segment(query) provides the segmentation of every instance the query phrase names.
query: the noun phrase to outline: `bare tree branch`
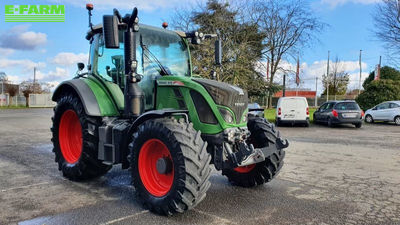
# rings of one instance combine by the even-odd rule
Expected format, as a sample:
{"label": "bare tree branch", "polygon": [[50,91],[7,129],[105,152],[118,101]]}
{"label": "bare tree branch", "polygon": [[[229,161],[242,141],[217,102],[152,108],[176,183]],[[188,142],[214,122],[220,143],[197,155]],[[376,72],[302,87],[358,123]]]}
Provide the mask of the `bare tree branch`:
{"label": "bare tree branch", "polygon": [[384,46],[388,51],[388,56],[394,61],[400,60],[399,54],[400,52],[400,11],[399,4],[397,0],[382,0],[382,2],[376,6],[375,13],[373,14],[374,24],[374,32],[376,37],[382,42]]}

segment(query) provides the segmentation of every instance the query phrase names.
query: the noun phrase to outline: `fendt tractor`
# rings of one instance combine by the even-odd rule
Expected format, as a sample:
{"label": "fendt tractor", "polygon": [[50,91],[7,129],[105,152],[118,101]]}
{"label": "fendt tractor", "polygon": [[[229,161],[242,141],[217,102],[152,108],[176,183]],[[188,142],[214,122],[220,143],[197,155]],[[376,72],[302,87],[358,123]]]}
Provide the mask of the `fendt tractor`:
{"label": "fendt tractor", "polygon": [[123,17],[115,8],[112,15],[104,15],[102,24],[94,26],[91,21],[93,5],[87,4],[89,19],[89,29],[86,38],[90,43],[90,55],[87,67],[87,72],[83,72],[84,64],[79,62],[77,75],[72,79],[61,83],[56,89],[52,98],[57,104],[54,109],[52,140],[54,147],[55,159],[62,174],[70,180],[79,181],[104,175],[113,165],[121,164],[122,169],[130,169],[137,199],[147,208],[159,214],[170,215],[191,209],[204,199],[210,186],[211,163],[226,176],[232,184],[244,187],[251,187],[271,181],[281,169],[288,142],[280,137],[279,133],[271,123],[260,117],[249,114],[247,92],[238,87],[210,79],[203,79],[192,75],[192,67],[189,49],[189,44],[200,44],[204,39],[215,38],[215,64],[221,64],[222,58],[221,39],[215,34],[203,34],[199,32],[181,32],[139,24],[137,8]]}

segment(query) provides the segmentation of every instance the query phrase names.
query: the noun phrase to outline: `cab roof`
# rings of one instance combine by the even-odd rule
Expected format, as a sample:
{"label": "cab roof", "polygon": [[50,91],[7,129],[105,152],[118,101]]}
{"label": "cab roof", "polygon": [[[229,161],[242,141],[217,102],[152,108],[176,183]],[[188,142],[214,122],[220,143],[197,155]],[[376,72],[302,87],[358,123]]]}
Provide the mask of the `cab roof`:
{"label": "cab roof", "polygon": [[[161,28],[153,26],[143,24],[139,24],[139,27],[148,27],[146,28],[157,30],[161,32],[167,32],[177,34],[181,37],[184,38],[186,37],[186,33],[181,31],[174,31]],[[86,39],[89,40],[96,34],[102,32],[103,24],[98,24],[93,26],[93,29],[91,29],[87,32]],[[125,23],[121,23],[118,25],[119,29],[123,29],[126,28],[126,24]]]}

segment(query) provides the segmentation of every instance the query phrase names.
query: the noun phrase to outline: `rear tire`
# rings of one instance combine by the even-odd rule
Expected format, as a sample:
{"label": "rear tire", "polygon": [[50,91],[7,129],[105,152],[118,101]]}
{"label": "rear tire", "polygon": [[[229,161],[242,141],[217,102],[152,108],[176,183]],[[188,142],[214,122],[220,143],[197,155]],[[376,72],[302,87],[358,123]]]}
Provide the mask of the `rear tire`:
{"label": "rear tire", "polygon": [[362,123],[361,122],[359,123],[354,124],[356,128],[361,128],[362,127]]}
{"label": "rear tire", "polygon": [[394,121],[396,125],[400,126],[400,116],[396,116],[394,120]]}
{"label": "rear tire", "polygon": [[[240,167],[233,169],[224,169],[222,172],[223,175],[227,176],[229,181],[233,184],[243,187],[252,187],[266,183],[270,181],[278,174],[284,163],[283,160],[285,156],[285,151],[282,149],[277,149],[279,150],[268,157],[262,162],[244,167]],[[255,117],[249,117],[248,128],[251,133],[250,137],[251,141],[255,148],[260,148],[271,145],[275,145],[277,138],[280,136],[279,131],[276,130],[274,125],[263,118]]]}
{"label": "rear tire", "polygon": [[[194,130],[193,125],[185,122],[174,119],[165,119],[149,120],[139,126],[138,131],[134,133],[132,142],[129,146],[130,150],[130,158],[133,184],[136,190],[136,197],[142,203],[144,207],[156,213],[166,215],[171,215],[175,213],[181,213],[194,207],[205,198],[206,193],[210,186],[209,178],[211,173],[210,161],[211,157],[207,151],[207,143],[201,139],[201,132]],[[170,168],[161,174],[157,168],[158,160],[156,158],[162,156],[168,158],[169,162]],[[153,146],[146,146],[150,142],[156,142],[158,146],[163,146],[162,148]],[[164,153],[160,154],[161,148]],[[149,155],[145,158],[143,154]],[[146,163],[143,161],[147,158]]]}
{"label": "rear tire", "polygon": [[82,180],[96,177],[105,174],[112,167],[102,163],[101,161],[97,160],[98,152],[98,126],[101,124],[98,118],[87,116],[84,110],[80,99],[74,95],[69,94],[60,97],[54,110],[54,117],[52,117],[53,125],[51,129],[52,133],[53,151],[55,154],[55,160],[58,164],[58,168],[66,178],[73,180]]}
{"label": "rear tire", "polygon": [[310,126],[310,122],[309,119],[307,119],[305,125],[305,127],[309,127]]}

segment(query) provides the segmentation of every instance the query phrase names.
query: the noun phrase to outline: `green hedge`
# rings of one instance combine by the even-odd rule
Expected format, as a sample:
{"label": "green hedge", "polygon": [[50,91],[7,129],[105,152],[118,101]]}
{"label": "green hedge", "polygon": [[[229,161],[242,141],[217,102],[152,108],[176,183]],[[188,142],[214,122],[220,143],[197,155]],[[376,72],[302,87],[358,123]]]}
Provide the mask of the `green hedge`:
{"label": "green hedge", "polygon": [[370,82],[366,87],[365,91],[359,95],[356,99],[357,102],[363,110],[367,110],[380,103],[385,101],[396,100],[400,100],[400,81],[394,80],[386,80],[382,79],[380,80],[375,80]]}

